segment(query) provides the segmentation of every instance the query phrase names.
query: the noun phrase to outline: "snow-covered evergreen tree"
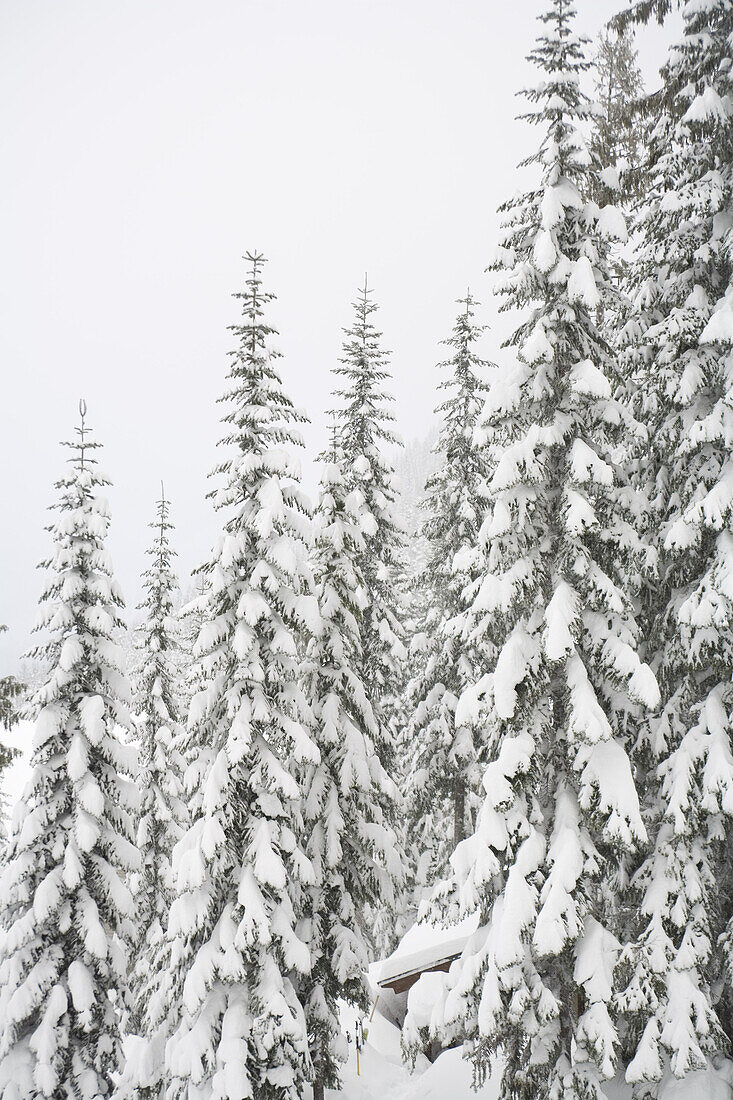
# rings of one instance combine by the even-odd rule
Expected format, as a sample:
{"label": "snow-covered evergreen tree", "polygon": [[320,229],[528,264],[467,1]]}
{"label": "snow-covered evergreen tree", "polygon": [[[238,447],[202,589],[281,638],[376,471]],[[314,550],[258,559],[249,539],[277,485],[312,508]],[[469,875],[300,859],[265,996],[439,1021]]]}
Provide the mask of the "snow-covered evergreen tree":
{"label": "snow-covered evergreen tree", "polygon": [[390,697],[399,674],[399,660],[404,651],[394,588],[394,572],[399,563],[403,532],[396,517],[394,471],[385,453],[385,446],[400,443],[391,426],[394,418],[388,406],[394,400],[384,387],[389,378],[388,353],[381,348],[381,333],[377,331],[371,319],[377,308],[366,282],[354,305],[355,317],[352,327],[347,329],[342,358],[334,372],[344,380],[338,393],[344,404],[336,412],[346,475],[363,492],[366,507],[374,520],[374,529],[366,535],[358,566],[365,581],[368,600],[362,627],[362,650],[359,672],[382,730],[380,754],[386,767],[394,763],[394,747],[386,731]]}
{"label": "snow-covered evergreen tree", "polygon": [[482,682],[492,703],[482,735],[494,756],[484,775],[485,797],[473,836],[460,844],[452,858],[464,911],[478,910],[484,924],[454,969],[442,1012],[448,1031],[457,1020],[471,1039],[471,1055],[480,1079],[497,1047],[503,1052],[503,1097],[601,1100],[603,1081],[615,1075],[617,1041],[611,980],[618,947],[610,929],[609,879],[619,857],[647,839],[631,768],[626,724],[639,707],[657,707],[660,694],[653,675],[637,654],[639,632],[624,581],[641,551],[620,462],[637,427],[614,396],[615,368],[595,320],[611,293],[605,239],[625,233],[619,211],[586,201],[588,175],[597,168],[580,132],[591,110],[578,85],[587,67],[570,0],[550,0],[531,60],[541,71],[541,84],[526,94],[532,107],[526,118],[544,128],[540,148],[527,162],[541,177],[533,189],[504,207],[505,228],[495,267],[504,274],[499,289],[519,323],[509,344],[516,349],[516,366],[492,385],[486,404],[486,442],[497,454],[487,493],[488,514],[482,528],[483,571],[468,625],[496,645],[498,656],[490,676],[465,691],[459,703],[469,715]]}
{"label": "snow-covered evergreen tree", "polygon": [[418,587],[427,594],[425,613],[410,647],[418,658],[418,671],[407,691],[410,715],[405,734],[406,756],[409,760],[407,834],[417,888],[426,887],[445,874],[449,853],[472,830],[475,801],[479,794],[481,747],[475,743],[473,727],[456,722],[456,704],[464,688],[478,679],[489,656],[462,627],[470,598],[471,570],[484,508],[481,494],[489,472],[486,452],[474,439],[487,385],[488,364],[480,359],[475,348],[484,328],[474,321],[476,302],[468,293],[450,337],[444,342],[451,350],[451,358],[439,365],[446,375],[439,385],[448,395],[435,411],[442,421],[434,448],[436,469],[427,482],[423,506],[428,515],[422,531],[429,549]]}
{"label": "snow-covered evergreen tree", "polygon": [[[297,424],[302,419],[283,390],[264,310],[273,297],[261,286],[262,255],[248,255],[250,270],[241,299],[244,318],[232,330],[239,340],[231,361],[225,416],[225,456],[214,472],[222,480],[212,499],[222,515],[222,531],[206,569],[209,582],[208,620],[197,643],[206,686],[195,699],[189,717],[197,749],[185,778],[194,822],[173,852],[177,894],[171,906],[168,933],[171,951],[165,998],[180,1000],[181,1018],[165,1049],[171,1096],[215,1096],[221,1100],[299,1100],[310,1071],[305,1019],[297,984],[311,967],[305,933],[299,923],[303,888],[313,883],[313,871],[295,829],[302,794],[295,773],[307,763],[318,763],[318,752],[308,732],[308,714],[303,692],[302,637],[320,624],[304,558],[310,533],[309,504],[299,484],[299,467],[289,448],[301,445]],[[164,1020],[167,1004],[153,1006],[159,1020]]]}
{"label": "snow-covered evergreen tree", "polygon": [[338,447],[335,443],[323,470],[316,519],[315,571],[316,591],[323,619],[323,630],[309,645],[307,690],[313,716],[313,739],[320,753],[320,762],[309,765],[304,778],[306,851],[314,870],[315,884],[307,889],[312,971],[303,984],[314,1077],[314,1100],[323,1100],[324,1087],[339,1087],[339,1061],[343,1060],[338,1004],[341,999],[365,1011],[369,999],[364,977],[370,958],[370,936],[365,915],[372,910],[394,906],[394,880],[401,881],[402,869],[388,810],[396,797],[395,784],[382,767],[373,744],[378,729],[369,699],[358,673],[361,655],[361,630],[367,602],[366,583],[359,570],[365,539],[375,527],[360,490],[348,487]]}
{"label": "snow-covered evergreen tree", "polygon": [[145,598],[139,609],[146,616],[138,641],[138,664],[133,681],[134,716],[133,721],[139,747],[139,774],[141,805],[136,840],[142,863],[134,891],[137,932],[133,964],[129,979],[131,1011],[128,1027],[131,1032],[142,1035],[148,1032],[147,1010],[152,992],[160,985],[159,971],[164,962],[164,939],[173,892],[171,862],[173,848],[186,829],[187,813],[183,789],[183,759],[180,751],[182,738],[180,706],[178,627],[174,616],[174,597],[178,584],[172,561],[175,552],[171,546],[169,504],[162,492],[155,522],[150,524],[156,534],[148,554],[152,560],[143,577]]}
{"label": "snow-covered evergreen tree", "polygon": [[651,851],[635,875],[628,904],[627,936],[636,940],[624,953],[620,972],[627,986],[620,1000],[626,1019],[623,1037],[628,1079],[637,1085],[637,1095],[655,1095],[666,1071],[682,1077],[699,1067],[733,1035],[733,1004],[716,956],[716,942],[733,910],[730,849],[733,808],[733,756],[731,749],[733,694],[733,509],[731,492],[733,429],[732,319],[726,299],[731,280],[729,226],[733,223],[730,64],[733,6],[730,0],[696,0],[683,5],[683,39],[672,48],[663,73],[663,89],[652,105],[660,112],[650,138],[654,164],[650,189],[636,215],[638,243],[629,281],[634,309],[622,334],[639,417],[647,422],[651,444],[639,455],[637,480],[647,499],[649,536],[658,564],[643,593],[645,628],[662,693],[663,710],[639,739],[638,756],[645,770],[645,815],[654,842]]}
{"label": "snow-covered evergreen tree", "polygon": [[87,1100],[110,1096],[120,1049],[118,1002],[126,982],[127,948],[132,932],[132,901],[126,880],[138,863],[133,841],[134,788],[126,775],[130,754],[120,739],[120,728],[128,727],[128,687],[119,670],[119,649],[112,636],[121,625],[122,600],[105,544],[110,511],[102,490],[108,483],[98,469],[95,451],[100,445],[89,438],[83,417],[72,450],[69,473],[58,482],[58,515],[51,529],[55,553],[45,565],[51,572],[42,595],[38,628],[48,631],[48,641],[36,651],[50,666],[48,677],[32,701],[36,715],[32,751],[32,775],[14,819],[0,886],[0,1095],[6,1100],[71,1097]]}
{"label": "snow-covered evergreen tree", "polygon": [[[345,330],[343,354],[334,372],[343,380],[338,395],[343,401],[336,413],[347,484],[363,493],[365,505],[375,524],[365,536],[363,549],[355,565],[365,582],[367,601],[361,624],[361,651],[356,671],[367,693],[377,725],[374,742],[380,762],[389,774],[396,775],[400,768],[397,750],[398,732],[395,725],[399,714],[397,697],[404,678],[405,650],[395,575],[401,567],[402,533],[397,517],[394,471],[385,453],[385,447],[400,443],[391,426],[394,418],[389,407],[393,399],[384,386],[389,378],[388,353],[381,347],[381,334],[371,320],[377,309],[366,280],[354,305],[355,317],[351,328]],[[384,904],[371,915],[374,936],[381,953],[392,949],[395,942],[395,914]]]}

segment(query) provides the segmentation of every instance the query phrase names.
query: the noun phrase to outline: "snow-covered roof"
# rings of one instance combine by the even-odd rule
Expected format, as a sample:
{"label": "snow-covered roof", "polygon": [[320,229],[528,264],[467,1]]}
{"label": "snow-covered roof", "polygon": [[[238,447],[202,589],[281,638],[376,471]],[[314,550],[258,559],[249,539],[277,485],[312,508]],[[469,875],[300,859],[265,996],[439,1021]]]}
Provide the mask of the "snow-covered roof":
{"label": "snow-covered roof", "polygon": [[476,932],[479,924],[479,914],[475,913],[455,925],[441,926],[422,924],[415,924],[406,933],[393,953],[381,963],[374,976],[377,984],[382,985],[404,976],[424,971],[436,966],[460,954],[471,936]]}

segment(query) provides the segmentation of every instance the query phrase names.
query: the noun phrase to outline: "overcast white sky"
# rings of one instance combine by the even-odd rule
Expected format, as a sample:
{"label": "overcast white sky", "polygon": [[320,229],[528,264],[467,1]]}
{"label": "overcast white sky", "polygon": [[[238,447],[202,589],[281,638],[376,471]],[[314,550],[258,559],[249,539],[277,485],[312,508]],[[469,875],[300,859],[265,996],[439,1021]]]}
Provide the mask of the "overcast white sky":
{"label": "overcast white sky", "polygon": [[[482,316],[493,319],[484,267],[496,234],[496,207],[522,183],[514,167],[536,139],[514,116],[521,107],[513,93],[534,77],[523,60],[534,39],[543,0],[98,0],[0,0],[0,304],[2,537],[0,541],[0,620],[12,628],[0,641],[0,672],[11,671],[28,642],[42,580],[33,565],[49,551],[46,510],[66,456],[57,442],[71,436],[81,395],[104,448],[103,465],[113,481],[111,550],[129,605],[137,603],[148,530],[161,477],[172,500],[182,574],[205,555],[217,525],[204,494],[219,432],[215,400],[221,391],[237,308],[229,295],[242,284],[244,251],[257,248],[270,257],[265,277],[278,296],[270,316],[280,331],[285,386],[314,422],[305,434],[311,456],[321,447],[334,365],[354,294],[366,270],[381,306],[380,322],[391,350],[399,430],[405,439],[424,434],[430,423],[439,350],[467,284],[487,304]],[[640,60],[652,84],[670,34],[654,29],[640,37]],[[620,0],[578,0],[580,27],[594,36]]]}

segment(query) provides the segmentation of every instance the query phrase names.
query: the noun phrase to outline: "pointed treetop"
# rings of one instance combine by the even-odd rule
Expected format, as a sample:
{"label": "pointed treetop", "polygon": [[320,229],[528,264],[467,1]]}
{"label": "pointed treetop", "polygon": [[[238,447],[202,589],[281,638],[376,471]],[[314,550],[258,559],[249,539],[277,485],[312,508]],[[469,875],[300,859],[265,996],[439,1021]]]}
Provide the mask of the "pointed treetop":
{"label": "pointed treetop", "polygon": [[87,410],[86,401],[80,397],[78,408],[79,408],[80,424],[75,430],[79,438],[78,444],[68,444],[75,448],[77,454],[71,459],[72,463],[77,464],[80,471],[84,469],[85,449],[96,445],[87,441],[86,436],[90,433],[91,429],[87,428],[85,421]]}
{"label": "pointed treetop", "polygon": [[264,311],[264,307],[277,296],[273,293],[262,290],[262,268],[267,261],[266,257],[261,252],[246,252],[243,258],[251,267],[245,282],[246,290],[234,292],[233,297],[243,301],[243,314],[247,321],[244,325],[230,325],[229,329],[241,335],[248,333],[251,341],[250,351],[253,355],[257,346],[261,342],[261,338],[275,334],[275,330],[261,321]]}
{"label": "pointed treetop", "polygon": [[368,322],[368,317],[379,308],[372,298],[373,291],[368,285],[368,276],[365,271],[363,286],[359,288],[357,300],[354,304],[357,320],[357,324],[353,330],[345,330],[348,335],[354,335],[365,347],[369,341],[370,336],[376,332]]}
{"label": "pointed treetop", "polygon": [[462,311],[464,316],[472,315],[474,311],[471,308],[477,304],[471,295],[470,288],[467,289],[465,298],[457,300],[457,304],[464,306],[466,308]]}
{"label": "pointed treetop", "polygon": [[[254,252],[246,252],[243,258],[251,266],[251,273],[246,282],[248,286],[258,289],[261,283],[262,273],[262,268],[267,261],[266,257],[261,253],[255,250]],[[241,294],[235,294],[234,297],[241,297]]]}
{"label": "pointed treetop", "polygon": [[174,528],[170,520],[170,502],[165,495],[163,482],[161,480],[161,494],[157,504],[157,518],[148,525],[153,529],[157,529],[158,533],[154,546],[148,552],[159,557],[165,552],[170,555],[175,556],[175,551],[168,547],[167,532]]}
{"label": "pointed treetop", "polygon": [[[73,452],[69,461],[74,468],[76,475],[90,472],[89,468],[96,465],[96,459],[90,455],[90,452],[101,447],[100,443],[91,438],[92,429],[88,427],[86,422],[87,408],[86,402],[82,397],[78,404],[78,408],[80,420],[79,424],[74,430],[77,438],[73,440],[63,441],[61,445],[68,448]],[[97,473],[92,480],[96,482],[106,484],[106,480]],[[74,480],[73,475],[68,483]]]}
{"label": "pointed treetop", "polygon": [[259,265],[262,265],[267,262],[267,258],[256,250],[250,252],[246,252],[243,258],[251,264],[253,268],[253,273],[256,277],[258,270]]}
{"label": "pointed treetop", "polygon": [[540,150],[522,163],[529,164],[539,161],[549,166],[556,164],[564,175],[569,166],[577,167],[577,155],[579,151],[579,139],[570,120],[584,120],[593,116],[593,109],[590,101],[580,89],[580,75],[592,67],[592,62],[585,57],[584,47],[589,41],[587,36],[578,34],[571,26],[576,14],[575,6],[567,0],[552,0],[549,9],[538,17],[545,26],[527,59],[547,75],[536,88],[527,89],[521,94],[537,107],[519,117],[532,123],[549,123],[549,133]]}

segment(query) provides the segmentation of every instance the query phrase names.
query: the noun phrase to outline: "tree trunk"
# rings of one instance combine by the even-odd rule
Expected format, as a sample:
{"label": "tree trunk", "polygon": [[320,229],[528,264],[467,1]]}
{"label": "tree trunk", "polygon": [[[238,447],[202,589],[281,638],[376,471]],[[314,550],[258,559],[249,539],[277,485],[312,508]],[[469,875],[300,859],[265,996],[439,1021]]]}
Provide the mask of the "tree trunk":
{"label": "tree trunk", "polygon": [[454,819],[454,849],[465,837],[465,800],[466,794],[465,787],[465,783],[462,777],[456,776],[454,780],[453,787]]}
{"label": "tree trunk", "polygon": [[317,1078],[313,1083],[313,1100],[324,1100],[324,1083],[322,1078]]}

